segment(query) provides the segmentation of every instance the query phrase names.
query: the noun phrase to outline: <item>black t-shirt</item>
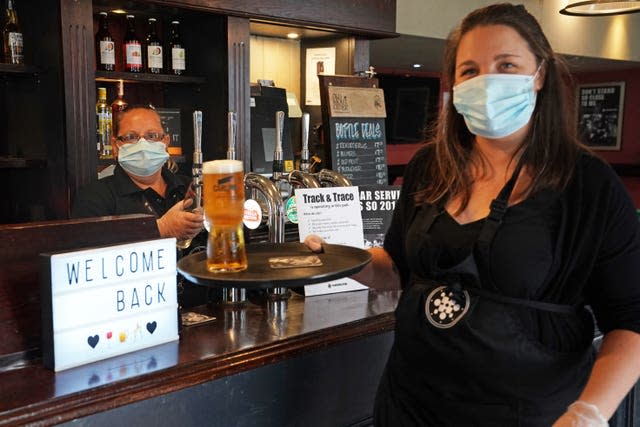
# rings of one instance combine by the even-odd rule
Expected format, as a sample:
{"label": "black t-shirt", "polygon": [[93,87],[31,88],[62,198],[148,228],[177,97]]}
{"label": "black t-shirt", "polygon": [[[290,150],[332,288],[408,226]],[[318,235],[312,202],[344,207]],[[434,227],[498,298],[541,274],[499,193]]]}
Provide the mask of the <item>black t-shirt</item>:
{"label": "black t-shirt", "polygon": [[152,214],[158,218],[165,214],[173,205],[184,198],[189,182],[187,177],[175,175],[166,168],[162,168],[162,176],[167,185],[165,197],[161,196],[152,189],[142,189],[136,185],[121,167],[120,165],[116,165],[113,175],[103,178],[80,189],[74,201],[71,216],[77,218],[132,214],[141,213]]}
{"label": "black t-shirt", "polygon": [[[592,307],[600,330],[606,332],[616,329],[626,329],[640,333],[640,228],[634,204],[620,180],[611,168],[597,157],[585,153],[578,157],[573,178],[563,192],[542,191],[509,208],[491,246],[490,272],[492,280],[499,291],[509,297],[539,300],[558,304],[577,305],[584,303]],[[429,273],[424,271],[437,260],[425,260],[418,265],[410,265],[406,254],[417,249],[407,247],[406,233],[418,209],[413,202],[413,193],[427,182],[428,176],[423,169],[433,153],[428,146],[416,154],[406,169],[402,190],[385,241],[385,248],[394,261],[401,275],[403,288],[408,286],[411,272]],[[469,238],[469,228],[474,229],[474,225],[459,225],[451,218],[441,215],[433,226],[433,234],[441,240],[444,250],[436,252],[455,257],[456,241],[473,242],[473,230]]]}

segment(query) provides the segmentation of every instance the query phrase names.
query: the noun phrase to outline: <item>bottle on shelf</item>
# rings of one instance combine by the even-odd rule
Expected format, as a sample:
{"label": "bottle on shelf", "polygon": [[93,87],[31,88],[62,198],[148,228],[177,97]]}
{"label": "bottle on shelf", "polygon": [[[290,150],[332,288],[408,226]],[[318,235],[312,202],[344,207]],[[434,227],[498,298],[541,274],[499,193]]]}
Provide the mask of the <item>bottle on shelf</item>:
{"label": "bottle on shelf", "polygon": [[111,135],[112,131],[112,111],[111,107],[107,102],[107,95],[106,88],[102,87],[98,87],[98,100],[96,104],[97,132],[97,148],[99,157],[104,158],[108,158],[112,157]]}
{"label": "bottle on shelf", "polygon": [[126,23],[127,28],[123,43],[124,57],[125,71],[132,72],[138,73],[142,71],[142,46],[136,34],[135,25],[135,19],[134,15],[126,15]]}
{"label": "bottle on shelf", "polygon": [[18,20],[18,16],[16,10],[16,0],[7,0],[5,11],[5,18],[2,29],[3,37],[3,44],[4,62],[14,64],[24,64],[23,47],[23,34]]}
{"label": "bottle on shelf", "polygon": [[158,74],[163,72],[163,49],[162,44],[157,34],[156,18],[148,18],[148,30],[146,39],[147,53],[147,70],[149,73]]}
{"label": "bottle on shelf", "polygon": [[116,99],[111,103],[112,117],[113,128],[117,127],[118,114],[127,107],[128,103],[124,100],[124,81],[119,79],[118,89],[118,93]]}
{"label": "bottle on shelf", "polygon": [[98,31],[96,34],[96,46],[97,60],[96,62],[98,70],[109,71],[115,71],[115,43],[110,33],[108,25],[108,16],[107,12],[100,12],[99,17],[99,26]]}
{"label": "bottle on shelf", "polygon": [[170,61],[170,73],[177,75],[181,75],[185,73],[186,67],[186,52],[180,35],[179,22],[178,20],[172,20],[170,27],[170,41],[169,45],[171,58]]}

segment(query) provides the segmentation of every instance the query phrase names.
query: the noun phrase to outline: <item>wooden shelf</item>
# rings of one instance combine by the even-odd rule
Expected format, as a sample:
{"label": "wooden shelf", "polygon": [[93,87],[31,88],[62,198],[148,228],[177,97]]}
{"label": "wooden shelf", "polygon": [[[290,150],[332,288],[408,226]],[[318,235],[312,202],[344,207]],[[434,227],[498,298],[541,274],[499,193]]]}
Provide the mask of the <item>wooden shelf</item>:
{"label": "wooden shelf", "polygon": [[24,168],[46,168],[46,159],[42,158],[30,158],[10,156],[0,156],[0,169],[7,169],[11,168],[15,169]]}
{"label": "wooden shelf", "polygon": [[37,67],[32,65],[18,64],[14,64],[0,63],[0,74],[19,75],[31,75],[40,73],[41,69]]}
{"label": "wooden shelf", "polygon": [[136,82],[155,83],[196,84],[202,84],[206,82],[205,77],[191,76],[183,76],[164,74],[136,73],[122,72],[96,71],[95,80],[101,82],[113,82],[115,83],[121,80],[128,83]]}

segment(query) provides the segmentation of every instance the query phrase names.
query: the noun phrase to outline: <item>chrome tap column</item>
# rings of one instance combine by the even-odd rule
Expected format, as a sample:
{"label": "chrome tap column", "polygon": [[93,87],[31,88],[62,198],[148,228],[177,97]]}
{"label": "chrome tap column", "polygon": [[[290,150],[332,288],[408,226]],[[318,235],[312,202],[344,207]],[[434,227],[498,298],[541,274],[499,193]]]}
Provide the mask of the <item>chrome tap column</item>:
{"label": "chrome tap column", "polygon": [[305,113],[302,115],[301,132],[301,140],[302,144],[300,166],[299,170],[294,170],[288,174],[288,182],[293,189],[298,188],[317,188],[322,187],[320,183],[309,171],[310,166],[309,157],[308,141],[309,133],[309,121],[310,117],[309,113]]}
{"label": "chrome tap column", "polygon": [[[237,113],[230,111],[228,114],[228,145],[226,158],[232,160],[236,160],[236,153],[235,149],[236,145],[237,125]],[[222,304],[243,304],[247,302],[246,292],[246,288],[222,288]]]}

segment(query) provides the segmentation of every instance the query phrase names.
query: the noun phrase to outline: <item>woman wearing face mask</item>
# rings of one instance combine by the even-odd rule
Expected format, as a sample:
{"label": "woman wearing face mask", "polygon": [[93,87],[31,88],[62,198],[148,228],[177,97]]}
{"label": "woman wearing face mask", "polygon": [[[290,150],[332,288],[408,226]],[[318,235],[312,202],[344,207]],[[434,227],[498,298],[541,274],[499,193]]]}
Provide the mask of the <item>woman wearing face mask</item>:
{"label": "woman wearing face mask", "polygon": [[114,125],[112,143],[114,154],[118,161],[113,175],[99,180],[79,191],[72,209],[72,217],[76,218],[139,213],[148,213],[156,216],[160,237],[175,237],[179,239],[194,238],[203,228],[203,214],[184,211],[183,200],[190,181],[185,177],[178,177],[164,166],[169,158],[167,150],[169,136],[164,133],[159,115],[151,106],[133,106],[120,113]]}
{"label": "woman wearing face mask", "polygon": [[[552,50],[537,21],[521,6],[498,4],[471,12],[448,38],[445,54],[444,84],[451,87],[451,97],[443,110],[434,139],[416,154],[406,169],[401,193],[383,249],[372,249],[373,263],[359,275],[364,281],[395,276],[404,291],[396,311],[395,339],[376,397],[375,424],[381,426],[603,426],[638,378],[640,366],[640,229],[633,204],[612,169],[582,148],[575,137],[570,108],[574,98],[566,86],[568,74]],[[593,351],[594,323],[584,305],[589,305],[604,339],[598,355]],[[306,244],[317,250],[319,240],[312,238]]]}

